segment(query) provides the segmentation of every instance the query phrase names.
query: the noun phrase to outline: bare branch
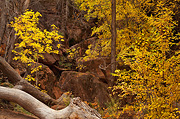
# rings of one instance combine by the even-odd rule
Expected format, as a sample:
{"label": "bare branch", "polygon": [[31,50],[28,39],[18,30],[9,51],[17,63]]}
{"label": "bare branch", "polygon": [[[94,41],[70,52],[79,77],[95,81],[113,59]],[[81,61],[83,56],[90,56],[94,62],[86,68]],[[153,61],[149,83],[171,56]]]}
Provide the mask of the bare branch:
{"label": "bare branch", "polygon": [[8,63],[0,56],[0,69],[2,70],[3,74],[7,76],[10,83],[11,82],[14,86],[15,84],[15,88],[17,88],[17,87],[26,92],[30,94],[39,100],[46,104],[54,104],[54,103],[56,104],[57,103],[55,99],[51,98],[48,94],[42,92],[37,89],[32,85],[22,78]]}
{"label": "bare branch", "polygon": [[4,87],[0,86],[0,98],[14,102],[15,102],[21,106],[28,111],[35,115],[41,119],[68,119],[66,118],[73,119],[77,118],[80,119],[101,119],[101,115],[95,110],[91,108],[86,104],[79,99],[81,98],[73,98],[70,103],[67,107],[61,110],[54,110],[50,108],[32,96],[25,92],[18,89]]}

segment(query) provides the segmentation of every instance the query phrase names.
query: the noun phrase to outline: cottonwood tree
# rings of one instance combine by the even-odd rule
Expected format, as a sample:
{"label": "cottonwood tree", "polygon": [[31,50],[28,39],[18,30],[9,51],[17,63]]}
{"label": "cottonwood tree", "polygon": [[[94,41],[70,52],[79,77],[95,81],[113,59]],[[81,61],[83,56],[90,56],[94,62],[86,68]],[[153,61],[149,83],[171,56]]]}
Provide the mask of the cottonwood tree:
{"label": "cottonwood tree", "polygon": [[[179,1],[173,0],[158,0],[154,1],[150,0],[117,0],[116,3],[117,10],[116,17],[117,38],[116,41],[116,53],[117,55],[116,60],[118,61],[122,59],[124,61],[119,63],[119,65],[125,64],[130,66],[132,70],[128,71],[120,70],[116,70],[117,75],[113,75],[119,77],[117,85],[115,85],[113,89],[114,93],[119,93],[119,98],[120,99],[127,97],[130,94],[137,95],[136,99],[137,99],[133,106],[129,104],[128,109],[126,105],[123,109],[125,114],[133,112],[133,110],[144,118],[144,117],[149,118],[178,118],[179,102],[179,51],[172,51],[173,47],[175,46],[179,47],[179,34],[176,34],[178,30],[174,31],[180,25],[175,21],[178,20],[179,12],[177,9],[179,5]],[[85,16],[87,20],[91,18],[98,18],[98,25],[93,28],[92,35],[96,34],[98,37],[96,44],[90,45],[88,50],[86,51],[86,55],[83,59],[99,57],[101,56],[110,57],[111,55],[111,19],[111,1],[107,0],[76,0],[81,10],[87,11]],[[110,118],[120,118],[123,112],[119,111],[119,108],[114,109],[112,105],[107,113]],[[122,89],[123,94],[118,92]],[[112,108],[117,111],[111,112]]]}
{"label": "cottonwood tree", "polygon": [[[15,44],[15,47],[13,51],[15,55],[14,60],[18,60],[25,64],[26,66],[27,71],[30,70],[25,76],[25,80],[26,79],[30,81],[36,81],[36,85],[38,85],[38,72],[42,67],[40,64],[38,67],[38,63],[40,58],[42,59],[44,58],[43,54],[46,53],[52,53],[59,54],[59,50],[55,50],[59,48],[60,48],[61,44],[60,42],[63,41],[63,36],[60,35],[59,36],[57,28],[58,29],[55,25],[50,25],[52,26],[52,30],[51,32],[46,30],[47,29],[41,30],[41,29],[37,27],[39,22],[39,17],[42,16],[39,12],[36,12],[36,13],[31,10],[26,10],[24,13],[17,18],[16,17],[14,22],[11,22],[11,26],[13,27],[16,32],[16,34],[14,35],[18,36],[19,40],[20,41]],[[34,73],[36,73],[36,78],[32,77],[33,72]],[[32,65],[36,66],[34,67],[36,68],[31,68]],[[54,44],[54,48],[53,46]]]}

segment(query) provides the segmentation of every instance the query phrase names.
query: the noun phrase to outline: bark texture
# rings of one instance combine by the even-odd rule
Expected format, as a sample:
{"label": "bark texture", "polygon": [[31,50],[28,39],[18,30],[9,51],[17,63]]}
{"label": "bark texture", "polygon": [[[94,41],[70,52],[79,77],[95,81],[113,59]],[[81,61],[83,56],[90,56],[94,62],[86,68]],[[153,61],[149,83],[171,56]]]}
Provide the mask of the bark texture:
{"label": "bark texture", "polygon": [[[112,35],[111,44],[111,73],[114,73],[116,69],[116,0],[112,0],[112,28],[111,26],[112,30],[111,28]],[[115,77],[113,76],[111,76],[111,86],[113,86],[115,79]]]}
{"label": "bark texture", "polygon": [[20,105],[25,109],[35,115],[41,119],[101,119],[101,115],[95,110],[89,107],[88,105],[81,101],[79,97],[71,99],[69,106],[61,110],[54,110],[50,108],[46,105],[41,102],[32,96],[25,92],[18,89],[4,87],[0,86],[0,98],[14,102],[15,102]]}
{"label": "bark texture", "polygon": [[5,61],[5,59],[0,56],[0,69],[2,70],[3,74],[7,76],[10,83],[11,82],[14,86],[14,88],[17,88],[26,92],[33,96],[42,102],[49,105],[50,104],[56,104],[57,102],[56,100],[52,98],[48,95],[47,94],[42,92],[37,89],[32,85],[25,80]]}

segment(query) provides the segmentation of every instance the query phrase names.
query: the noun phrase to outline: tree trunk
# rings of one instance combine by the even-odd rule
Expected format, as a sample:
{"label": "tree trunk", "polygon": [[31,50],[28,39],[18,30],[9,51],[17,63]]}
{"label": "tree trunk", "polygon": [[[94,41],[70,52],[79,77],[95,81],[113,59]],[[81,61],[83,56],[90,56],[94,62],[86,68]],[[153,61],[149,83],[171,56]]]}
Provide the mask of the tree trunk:
{"label": "tree trunk", "polygon": [[6,50],[5,57],[7,62],[8,60],[8,63],[10,63],[12,58],[12,50],[14,47],[16,37],[15,36],[15,32],[11,30],[13,29],[11,28],[7,24],[15,18],[13,17],[19,17],[17,16],[21,14],[29,7],[30,3],[30,0],[15,0],[11,1],[5,0],[4,1],[0,1],[1,5],[0,7],[2,7],[1,13],[0,28],[0,45],[4,43],[5,45],[6,43]]}
{"label": "tree trunk", "polygon": [[79,99],[81,98],[73,98],[70,103],[67,107],[61,110],[54,110],[50,108],[32,96],[25,92],[18,89],[4,87],[0,86],[0,99],[3,99],[15,102],[21,106],[28,111],[35,115],[41,119],[101,119],[101,115],[95,110],[91,108],[86,104]]}
{"label": "tree trunk", "polygon": [[25,11],[29,6],[31,0],[27,0],[23,1],[23,11]]}
{"label": "tree trunk", "polygon": [[32,85],[29,83],[18,74],[4,59],[4,57],[3,59],[0,55],[0,69],[2,70],[3,74],[7,76],[10,83],[12,83],[15,87],[13,88],[17,88],[26,92],[30,94],[39,100],[46,104],[54,104],[59,103],[54,99],[50,97],[50,96],[45,93],[42,92],[37,89]]}
{"label": "tree trunk", "polygon": [[1,17],[0,26],[0,44],[2,44],[5,31],[6,27],[6,19],[7,21],[6,16],[7,16],[6,13],[7,15],[5,8],[3,8],[1,12],[1,16],[0,19]]}
{"label": "tree trunk", "polygon": [[[111,73],[114,73],[116,69],[116,0],[112,0],[112,21],[111,26],[112,24],[111,31],[112,36],[111,43]],[[113,76],[111,76],[111,84],[109,85],[113,86],[115,79],[115,77]]]}

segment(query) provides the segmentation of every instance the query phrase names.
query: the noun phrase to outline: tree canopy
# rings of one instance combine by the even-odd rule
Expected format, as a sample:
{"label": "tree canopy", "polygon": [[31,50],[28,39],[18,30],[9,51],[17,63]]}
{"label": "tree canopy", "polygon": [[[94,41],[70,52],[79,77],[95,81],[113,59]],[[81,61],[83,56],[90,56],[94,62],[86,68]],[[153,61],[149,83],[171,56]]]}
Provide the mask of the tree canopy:
{"label": "tree canopy", "polygon": [[[117,0],[116,7],[117,5],[116,20],[117,38],[116,45],[117,57],[117,61],[123,60],[125,64],[130,66],[131,70],[119,70],[117,69],[115,74],[113,75],[118,77],[117,84],[112,87],[114,93],[118,93],[121,89],[123,93],[118,95],[120,99],[130,94],[132,95],[136,95],[135,102],[124,107],[123,110],[127,109],[131,109],[147,118],[179,118],[178,113],[179,108],[177,104],[179,100],[180,88],[179,71],[180,67],[179,63],[179,50],[172,50],[174,46],[179,46],[179,34],[177,30],[175,30],[178,24],[174,16],[180,13],[178,12],[176,7],[179,5],[179,1],[175,0],[170,0],[166,1],[158,0],[154,1],[150,0]],[[111,52],[111,6],[111,1],[101,0],[76,0],[78,5],[80,9],[86,11],[85,16],[88,20],[92,18],[98,18],[97,25],[93,28],[92,35],[98,35],[98,40],[94,45],[90,45],[88,50],[86,51],[86,55],[83,59],[92,58],[106,56],[110,56]],[[122,114],[123,113],[114,112],[114,116],[120,118]],[[121,61],[118,65],[122,65]],[[109,116],[113,118],[113,114]]]}

